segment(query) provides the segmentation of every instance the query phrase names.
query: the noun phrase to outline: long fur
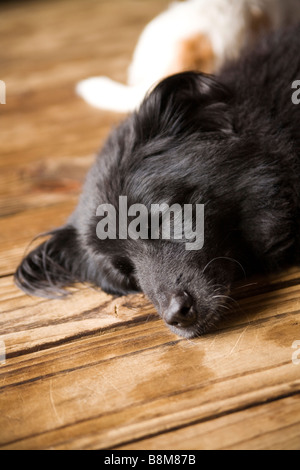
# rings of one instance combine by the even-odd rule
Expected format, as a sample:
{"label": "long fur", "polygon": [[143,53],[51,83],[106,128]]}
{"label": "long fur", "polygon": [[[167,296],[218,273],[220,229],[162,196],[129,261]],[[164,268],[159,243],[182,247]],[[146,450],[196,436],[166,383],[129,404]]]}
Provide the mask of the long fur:
{"label": "long fur", "polygon": [[[75,281],[90,282],[113,294],[123,295],[129,292],[144,291],[152,301],[163,318],[174,293],[188,293],[197,316],[196,322],[187,328],[171,327],[174,332],[187,337],[203,334],[220,318],[227,307],[226,300],[233,282],[253,273],[271,271],[292,263],[299,263],[300,157],[300,107],[292,103],[292,83],[300,77],[300,26],[270,36],[236,62],[228,65],[217,77],[191,72],[175,75],[164,80],[146,97],[139,111],[132,114],[111,134],[88,175],[79,204],[66,225],[53,234],[49,240],[36,249],[23,261],[16,274],[16,282],[25,292],[36,295],[56,296],[62,294],[62,289]],[[149,207],[154,203],[205,204],[205,244],[203,250],[192,252],[186,251],[183,244],[160,240],[99,240],[96,235],[96,226],[99,220],[96,214],[98,205],[108,203],[117,207],[120,195],[128,197],[128,205],[140,203]]]}

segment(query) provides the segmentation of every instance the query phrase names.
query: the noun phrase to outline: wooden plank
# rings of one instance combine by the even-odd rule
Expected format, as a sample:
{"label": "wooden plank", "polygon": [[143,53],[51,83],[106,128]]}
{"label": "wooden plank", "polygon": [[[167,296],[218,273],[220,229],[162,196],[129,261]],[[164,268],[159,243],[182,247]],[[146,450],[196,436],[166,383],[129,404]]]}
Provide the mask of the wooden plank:
{"label": "wooden plank", "polygon": [[38,162],[32,162],[21,167],[16,171],[9,173],[5,171],[0,175],[0,216],[2,219],[8,216],[18,214],[37,208],[43,208],[64,203],[78,198],[87,172],[95,159],[94,155],[85,157],[62,157],[58,159],[44,159]]}
{"label": "wooden plank", "polygon": [[[0,296],[0,324],[1,338],[6,342],[8,355],[14,355],[29,351],[46,348],[50,345],[69,340],[79,335],[84,336],[99,332],[113,326],[122,325],[127,322],[148,318],[154,319],[158,318],[153,306],[144,295],[140,295],[117,298],[107,295],[101,291],[81,286],[67,299],[49,301],[44,299],[34,298],[25,295],[14,286],[12,278],[0,279],[0,286],[2,292]],[[229,330],[233,328],[246,327],[251,324],[273,318],[286,318],[289,314],[296,315],[300,310],[300,286],[293,286],[281,290],[241,300],[239,305],[216,327],[218,331]]]}
{"label": "wooden plank", "polygon": [[[241,322],[195,341],[187,342],[171,335],[160,321],[146,321],[143,317],[141,325],[132,324],[113,332],[98,336],[99,330],[92,338],[80,339],[53,347],[58,335],[54,328],[59,326],[59,335],[64,331],[63,324],[72,326],[73,320],[78,321],[75,308],[65,310],[73,313],[67,316],[66,312],[58,317],[54,307],[54,324],[47,325],[49,337],[55,340],[53,344],[46,344],[48,351],[34,353],[24,357],[12,357],[7,365],[0,370],[3,385],[0,400],[5,399],[0,406],[4,410],[16,399],[15,394],[21,394],[25,409],[21,412],[27,414],[32,409],[34,392],[43,397],[45,384],[49,384],[64,397],[64,393],[69,396],[71,410],[61,405],[68,421],[62,423],[62,430],[55,428],[47,403],[41,401],[39,405],[49,413],[43,419],[44,424],[50,420],[51,431],[61,439],[74,428],[75,438],[68,446],[93,447],[94,439],[98,448],[104,438],[104,447],[117,445],[124,440],[136,440],[152,429],[159,433],[167,427],[177,427],[193,420],[194,415],[203,419],[255,403],[298,391],[300,386],[299,371],[291,362],[291,347],[299,330],[299,302],[293,286],[290,292],[271,292],[265,300],[265,309],[244,324],[245,318],[239,318]],[[71,388],[74,383],[84,384],[95,391],[99,387],[99,399],[106,402],[105,409],[97,402],[104,415],[96,419],[93,415],[93,404],[82,404],[82,389]],[[32,439],[22,435],[24,446],[37,446],[40,438],[43,446],[54,446],[53,442],[46,444],[44,434],[39,427],[34,414],[32,425],[26,431],[38,436]],[[84,444],[83,431],[94,419],[105,432],[91,436],[92,441]],[[30,341],[34,340],[34,327],[38,330],[37,339],[42,338],[45,318],[40,318],[27,330],[30,334]],[[81,405],[85,410],[78,425],[71,411]],[[15,342],[22,345],[21,339],[15,339],[8,334],[1,336],[10,349]],[[25,321],[22,317],[15,323],[24,329],[19,334],[27,336]],[[282,303],[282,311],[278,306],[278,297],[291,296]],[[145,416],[147,408],[149,422],[140,422],[140,415]],[[115,431],[115,422],[122,423],[126,423]],[[131,426],[129,431],[127,424],[129,408]],[[158,377],[166,377],[166,383],[161,384]],[[171,416],[163,411],[164,407],[172,411]],[[31,315],[28,321],[32,322],[35,316]],[[2,429],[7,429],[7,424],[3,423]],[[274,317],[275,305],[278,317]],[[50,318],[47,310],[46,321]],[[174,407],[170,406],[174,397]],[[257,305],[262,304],[259,297]],[[123,306],[119,311],[125,313]]]}
{"label": "wooden plank", "polygon": [[68,217],[77,204],[77,197],[69,197],[68,201],[58,204],[54,204],[47,207],[40,207],[28,210],[14,215],[1,218],[0,243],[0,276],[10,275],[15,272],[18,265],[24,256],[28,249],[29,245],[37,235],[59,227],[65,223]]}
{"label": "wooden plank", "polygon": [[120,447],[119,450],[184,450],[300,450],[300,395],[287,398],[215,419],[177,430],[173,432],[168,432],[159,436]]}
{"label": "wooden plank", "polygon": [[[50,301],[43,299],[29,297],[17,291],[17,288],[12,287],[12,279],[10,279],[10,297],[6,299],[0,299],[0,306],[1,310],[0,323],[1,339],[5,341],[7,357],[19,356],[33,351],[50,348],[57,344],[65,343],[74,339],[100,333],[108,329],[124,326],[125,323],[129,324],[158,318],[154,308],[143,296],[129,296],[121,298],[114,298],[98,290],[82,286],[65,300],[54,300]],[[0,280],[0,285],[6,284],[8,279]]]}
{"label": "wooden plank", "polygon": [[52,447],[77,448],[108,448],[163,432],[192,423],[195,418],[205,420],[300,392],[299,369],[292,364],[292,344],[299,334],[300,314],[296,312],[275,318],[259,319],[249,324],[230,328],[191,342],[180,339],[173,335],[158,321],[144,323],[91,338],[82,339],[52,348],[46,352],[37,352],[28,356],[14,358],[0,369],[0,406],[4,413],[0,416],[1,442],[3,447],[44,448]]}
{"label": "wooden plank", "polygon": [[[147,7],[139,0],[127,0],[123,2],[123,11],[120,17],[120,1],[116,2],[86,0],[84,7],[81,1],[68,0],[60,1],[36,3],[28,9],[28,4],[19,4],[7,9],[1,4],[1,16],[3,20],[0,31],[1,47],[1,79],[7,83],[7,105],[0,109],[1,149],[0,169],[8,169],[24,161],[30,162],[45,158],[85,155],[96,151],[111,128],[120,118],[113,114],[100,112],[88,106],[76,96],[74,91],[76,83],[81,79],[97,75],[107,75],[119,80],[126,80],[127,71],[138,36],[145,24],[168,4],[168,0],[154,0],[147,3]],[[122,25],[122,35],[113,33]],[[34,54],[31,45],[35,43]]]}

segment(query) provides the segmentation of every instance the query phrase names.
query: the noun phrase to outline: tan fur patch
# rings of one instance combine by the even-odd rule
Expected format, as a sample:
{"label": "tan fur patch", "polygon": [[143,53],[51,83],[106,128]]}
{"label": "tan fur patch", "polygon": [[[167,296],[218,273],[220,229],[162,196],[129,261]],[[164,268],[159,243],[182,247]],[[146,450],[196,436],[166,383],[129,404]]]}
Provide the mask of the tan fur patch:
{"label": "tan fur patch", "polygon": [[250,26],[251,32],[254,37],[254,40],[258,38],[256,37],[261,34],[270,30],[272,26],[272,22],[267,13],[259,9],[253,9],[251,16],[251,21]]}
{"label": "tan fur patch", "polygon": [[178,54],[176,63],[174,65],[174,70],[170,73],[175,73],[188,70],[199,71],[207,73],[212,73],[214,70],[215,61],[215,57],[211,42],[208,37],[203,34],[198,34],[181,42],[178,49]]}

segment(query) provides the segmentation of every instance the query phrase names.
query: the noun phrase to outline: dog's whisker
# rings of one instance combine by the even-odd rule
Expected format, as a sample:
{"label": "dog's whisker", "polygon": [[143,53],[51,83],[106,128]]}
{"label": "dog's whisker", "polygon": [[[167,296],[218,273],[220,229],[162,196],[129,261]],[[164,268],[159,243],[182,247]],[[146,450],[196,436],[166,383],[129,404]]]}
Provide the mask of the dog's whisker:
{"label": "dog's whisker", "polygon": [[246,272],[244,268],[241,263],[233,258],[227,257],[217,257],[212,260],[207,264],[202,272],[202,274],[204,274],[208,267],[214,262],[220,260],[227,260],[236,263],[241,269],[242,270],[245,277],[246,279],[247,275]]}

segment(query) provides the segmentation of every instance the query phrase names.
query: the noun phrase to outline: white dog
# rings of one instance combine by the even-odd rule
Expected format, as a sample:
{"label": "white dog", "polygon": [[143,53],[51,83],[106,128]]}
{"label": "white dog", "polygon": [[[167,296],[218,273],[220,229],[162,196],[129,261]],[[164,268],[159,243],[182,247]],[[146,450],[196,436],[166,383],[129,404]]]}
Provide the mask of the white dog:
{"label": "white dog", "polygon": [[187,0],[174,3],[164,12],[147,25],[139,40],[129,69],[128,84],[124,85],[113,81],[105,77],[93,77],[79,83],[76,89],[77,93],[87,102],[97,108],[120,112],[130,112],[137,108],[143,99],[146,93],[155,83],[169,75],[187,70],[196,70],[209,73],[216,72],[224,63],[228,59],[233,59],[237,57],[243,47],[257,39],[262,32],[300,21],[300,0]]}

